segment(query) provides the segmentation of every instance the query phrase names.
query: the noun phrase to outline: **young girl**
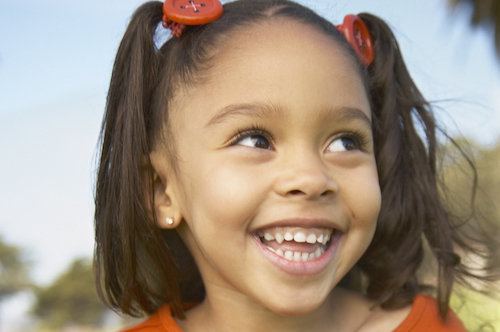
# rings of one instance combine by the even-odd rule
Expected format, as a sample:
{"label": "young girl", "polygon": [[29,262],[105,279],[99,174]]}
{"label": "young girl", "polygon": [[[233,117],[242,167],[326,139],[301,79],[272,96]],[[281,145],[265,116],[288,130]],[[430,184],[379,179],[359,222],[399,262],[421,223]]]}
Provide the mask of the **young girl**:
{"label": "young girl", "polygon": [[[474,276],[453,251],[466,255],[476,243],[465,242],[462,228],[453,225],[441,202],[436,179],[436,126],[429,106],[410,78],[392,33],[383,21],[369,14],[347,17],[342,27],[336,27],[307,8],[286,0],[239,0],[220,7],[216,1],[167,1],[164,6],[154,1],[141,6],[133,16],[116,56],[102,132],[102,151],[96,189],[96,242],[95,263],[99,290],[111,307],[129,315],[153,315],[144,323],[127,331],[414,331],[466,331],[447,305],[455,277]],[[435,258],[435,299],[421,294],[423,282],[416,277],[428,247]],[[155,43],[161,23],[176,35],[161,45]],[[201,21],[191,22],[175,15],[181,10],[206,14]]]}

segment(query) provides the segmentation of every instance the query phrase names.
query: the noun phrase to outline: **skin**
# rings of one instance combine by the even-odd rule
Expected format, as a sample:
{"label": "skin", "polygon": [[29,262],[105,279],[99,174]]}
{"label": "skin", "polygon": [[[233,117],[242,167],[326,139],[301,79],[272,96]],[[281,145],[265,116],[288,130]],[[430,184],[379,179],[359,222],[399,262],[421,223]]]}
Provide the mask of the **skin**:
{"label": "skin", "polygon": [[[408,313],[408,309],[388,313],[381,310],[363,296],[334,287],[359,259],[372,240],[381,203],[381,197],[373,148],[370,107],[362,79],[351,58],[330,38],[303,24],[286,20],[268,22],[237,32],[220,48],[206,81],[175,96],[171,118],[175,141],[179,172],[173,172],[165,152],[159,147],[150,155],[157,178],[155,192],[156,210],[161,228],[176,227],[198,264],[207,292],[205,301],[187,313],[187,320],[177,322],[186,331],[291,331],[362,331],[369,325],[369,331],[385,331],[394,329]],[[264,255],[255,235],[257,231],[273,225],[299,227],[305,229],[318,226],[339,229],[342,233],[333,256],[314,273],[291,273],[280,268]],[[175,223],[169,226],[165,221],[166,217],[174,217]]]}

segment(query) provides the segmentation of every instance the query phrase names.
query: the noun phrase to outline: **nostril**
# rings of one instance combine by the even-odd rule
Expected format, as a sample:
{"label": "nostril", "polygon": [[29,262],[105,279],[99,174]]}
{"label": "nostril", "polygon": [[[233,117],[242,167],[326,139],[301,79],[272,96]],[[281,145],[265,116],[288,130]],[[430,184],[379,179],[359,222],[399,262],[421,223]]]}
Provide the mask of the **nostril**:
{"label": "nostril", "polygon": [[[306,195],[306,192],[299,190],[293,190],[289,191],[289,193],[290,195],[295,196]],[[324,197],[334,196],[334,191],[330,190],[327,190],[325,191],[318,196]]]}
{"label": "nostril", "polygon": [[334,192],[332,190],[328,190],[324,192],[320,195],[323,196],[330,196],[334,195]]}

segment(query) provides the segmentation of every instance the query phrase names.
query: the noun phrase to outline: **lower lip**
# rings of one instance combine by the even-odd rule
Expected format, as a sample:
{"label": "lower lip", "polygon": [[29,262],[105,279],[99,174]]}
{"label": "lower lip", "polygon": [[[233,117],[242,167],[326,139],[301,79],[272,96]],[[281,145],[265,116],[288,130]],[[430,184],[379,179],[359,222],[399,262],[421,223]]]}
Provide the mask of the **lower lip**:
{"label": "lower lip", "polygon": [[266,258],[271,261],[272,264],[281,270],[289,274],[299,276],[306,276],[315,275],[323,271],[332,260],[336,252],[342,237],[343,236],[336,237],[334,242],[333,239],[329,247],[324,254],[312,261],[301,262],[291,261],[272,252],[265,247],[257,236],[253,236],[254,240],[261,251]]}

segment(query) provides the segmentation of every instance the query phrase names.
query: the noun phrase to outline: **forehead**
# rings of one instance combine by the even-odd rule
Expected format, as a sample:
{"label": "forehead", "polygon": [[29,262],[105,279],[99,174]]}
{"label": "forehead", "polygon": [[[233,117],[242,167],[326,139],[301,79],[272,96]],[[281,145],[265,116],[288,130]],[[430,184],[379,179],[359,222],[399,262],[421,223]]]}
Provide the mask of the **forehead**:
{"label": "forehead", "polygon": [[[342,102],[343,106],[354,107],[366,111],[371,118],[365,85],[358,66],[350,54],[330,36],[316,28],[294,20],[283,18],[276,18],[235,29],[219,43],[211,62],[211,66],[201,83],[186,91],[182,99],[194,102],[203,94],[204,109],[219,109],[227,104],[234,104],[250,102],[263,102],[294,105],[298,106],[308,100],[328,100]],[[321,107],[328,107],[333,105],[317,105]]]}
{"label": "forehead", "polygon": [[[345,68],[350,76],[355,76],[362,80],[359,66],[352,57],[351,53],[347,52],[344,44],[339,43],[333,35],[328,35],[318,28],[296,20],[283,17],[277,17],[249,25],[245,25],[234,30],[219,44],[215,54],[212,68],[215,72],[243,66],[266,69],[266,64],[272,64],[276,70],[276,63],[280,64],[283,69],[301,69],[305,71],[311,71],[325,64],[330,64],[332,68],[336,66]],[[213,78],[218,77],[216,72]]]}

